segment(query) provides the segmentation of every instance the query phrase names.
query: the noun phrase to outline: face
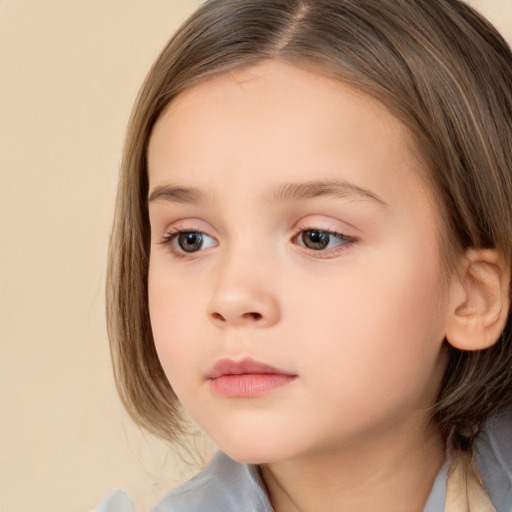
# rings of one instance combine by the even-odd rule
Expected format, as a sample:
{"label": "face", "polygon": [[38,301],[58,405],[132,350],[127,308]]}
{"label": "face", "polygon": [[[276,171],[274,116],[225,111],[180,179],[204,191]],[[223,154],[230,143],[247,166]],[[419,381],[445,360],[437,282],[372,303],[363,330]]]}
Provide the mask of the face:
{"label": "face", "polygon": [[377,101],[341,83],[309,71],[276,62],[221,75],[187,90],[172,103],[153,130],[148,155],[150,188],[149,207],[152,235],[149,274],[149,307],[156,348],[169,381],[188,412],[226,453],[244,462],[272,462],[360,444],[387,431],[421,423],[436,394],[443,368],[441,348],[445,330],[448,291],[443,284],[437,219],[408,130]]}

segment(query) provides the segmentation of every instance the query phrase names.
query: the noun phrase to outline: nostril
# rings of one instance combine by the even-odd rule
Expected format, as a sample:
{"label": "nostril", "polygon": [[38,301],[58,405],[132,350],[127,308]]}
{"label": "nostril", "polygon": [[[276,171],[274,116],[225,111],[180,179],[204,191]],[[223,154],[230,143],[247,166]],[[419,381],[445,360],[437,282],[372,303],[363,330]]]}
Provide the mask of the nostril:
{"label": "nostril", "polygon": [[258,321],[262,319],[263,315],[257,312],[248,312],[241,315],[233,315],[233,317],[229,314],[226,316],[224,316],[218,312],[211,312],[211,318],[212,320],[224,323],[230,322],[245,321]]}
{"label": "nostril", "polygon": [[225,318],[220,314],[216,312],[215,311],[212,315],[212,317],[216,320],[225,321]]}

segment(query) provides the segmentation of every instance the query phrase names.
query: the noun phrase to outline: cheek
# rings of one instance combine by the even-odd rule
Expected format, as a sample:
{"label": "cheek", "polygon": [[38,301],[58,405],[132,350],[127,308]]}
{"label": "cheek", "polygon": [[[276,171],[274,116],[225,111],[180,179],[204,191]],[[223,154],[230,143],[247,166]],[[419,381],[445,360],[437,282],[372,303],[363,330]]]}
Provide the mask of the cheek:
{"label": "cheek", "polygon": [[151,325],[156,349],[162,365],[170,380],[172,380],[172,376],[179,373],[180,367],[179,361],[187,361],[197,348],[193,342],[202,340],[199,328],[201,317],[206,317],[204,301],[198,293],[200,289],[191,282],[183,283],[161,272],[155,267],[150,267],[148,285],[148,300]]}
{"label": "cheek", "polygon": [[[309,368],[319,367],[325,369],[320,376],[327,393],[332,393],[332,399],[371,400],[378,405],[397,399],[410,400],[426,393],[431,396],[436,386],[440,351],[444,335],[444,325],[441,304],[443,300],[438,269],[423,247],[423,254],[419,256],[418,251],[392,250],[384,254],[381,250],[377,259],[370,254],[350,261],[337,278],[318,283],[309,297],[306,308],[298,298],[294,307],[303,309],[295,317],[304,319],[301,331],[306,334],[301,338],[305,356],[302,361]],[[350,384],[350,393],[339,392]],[[402,395],[396,393],[397,388],[405,391]]]}
{"label": "cheek", "polygon": [[370,332],[380,332],[380,337],[393,333],[407,332],[414,333],[416,339],[423,332],[431,331],[442,319],[443,304],[445,300],[438,267],[434,262],[436,258],[421,251],[401,251],[393,246],[389,251],[362,251],[329,274],[318,279],[312,279],[306,287],[307,293],[290,297],[294,301],[292,309],[304,309],[304,315],[300,320],[310,318],[319,328],[326,327],[336,332],[342,337],[352,331],[354,335]]}

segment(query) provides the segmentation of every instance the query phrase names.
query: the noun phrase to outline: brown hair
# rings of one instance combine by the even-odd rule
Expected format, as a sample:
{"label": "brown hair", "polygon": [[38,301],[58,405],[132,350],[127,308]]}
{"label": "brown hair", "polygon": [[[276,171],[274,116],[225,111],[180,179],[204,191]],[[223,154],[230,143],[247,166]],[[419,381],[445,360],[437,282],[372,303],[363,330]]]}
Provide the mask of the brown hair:
{"label": "brown hair", "polygon": [[[181,92],[207,77],[241,66],[249,66],[267,59],[279,59],[301,66],[312,66],[376,98],[409,127],[422,154],[445,226],[444,244],[449,247],[446,254],[459,254],[467,248],[496,248],[510,265],[512,250],[512,56],[509,47],[493,27],[467,5],[458,0],[209,0],[181,27],[154,64],[140,92],[131,117],[123,159],[111,242],[107,289],[108,326],[117,384],[122,400],[136,422],[165,439],[177,439],[182,428],[180,406],[158,360],[151,333],[147,299],[147,278],[150,236],[147,203],[148,185],[146,153],[152,128],[170,102]],[[432,416],[452,447],[461,451],[470,449],[480,423],[492,413],[512,402],[512,356],[510,316],[505,329],[495,346],[482,351],[462,352],[447,345],[450,359]]]}

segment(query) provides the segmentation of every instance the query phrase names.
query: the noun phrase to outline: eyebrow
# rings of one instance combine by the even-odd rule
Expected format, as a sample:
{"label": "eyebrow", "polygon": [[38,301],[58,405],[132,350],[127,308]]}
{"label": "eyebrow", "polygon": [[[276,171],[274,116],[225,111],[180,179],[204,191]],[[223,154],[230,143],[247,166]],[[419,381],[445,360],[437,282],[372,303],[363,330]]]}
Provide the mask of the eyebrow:
{"label": "eyebrow", "polygon": [[151,191],[148,197],[148,203],[158,200],[163,200],[180,203],[199,203],[208,201],[206,195],[199,189],[192,187],[184,187],[171,185],[167,184],[168,185],[158,185]]}
{"label": "eyebrow", "polygon": [[316,180],[297,183],[282,183],[273,194],[273,199],[277,201],[296,200],[305,200],[323,196],[327,196],[341,198],[355,198],[376,203],[383,207],[388,207],[387,203],[379,196],[373,192],[344,180]]}
{"label": "eyebrow", "polygon": [[[383,207],[388,207],[387,203],[378,195],[364,188],[343,180],[315,180],[306,182],[290,183],[281,183],[271,195],[272,199],[277,202],[288,201],[297,201],[310,199],[325,196],[341,198],[354,198],[373,202]],[[156,186],[150,193],[148,197],[148,203],[160,200],[185,204],[190,203],[195,204],[208,201],[208,197],[204,192],[197,188],[193,187],[184,187],[167,184]]]}

